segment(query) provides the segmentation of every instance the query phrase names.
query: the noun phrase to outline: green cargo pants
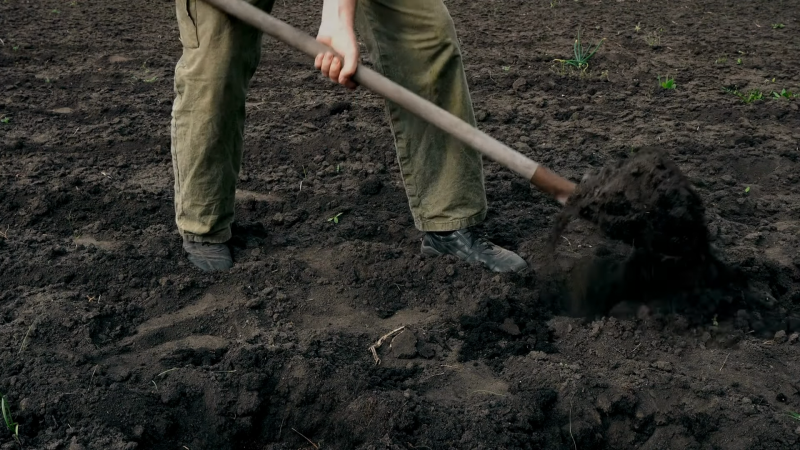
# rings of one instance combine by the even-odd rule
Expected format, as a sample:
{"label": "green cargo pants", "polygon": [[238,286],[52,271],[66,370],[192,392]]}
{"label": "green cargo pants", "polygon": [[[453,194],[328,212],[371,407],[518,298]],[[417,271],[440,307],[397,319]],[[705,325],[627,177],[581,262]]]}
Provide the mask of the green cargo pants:
{"label": "green cargo pants", "polygon": [[[223,243],[231,237],[236,183],[241,163],[247,86],[260,61],[261,33],[219,12],[200,0],[175,0],[183,53],[175,71],[175,98],[171,123],[172,153],[175,176],[175,205],[177,226],[183,236],[194,242]],[[358,0],[356,18],[358,33],[365,42],[378,70],[389,78],[474,125],[475,120],[455,30],[449,13],[441,0]],[[486,217],[486,203],[481,155],[388,101],[387,107],[409,205],[417,228],[423,231],[450,231],[475,225]],[[249,0],[269,12],[275,0]]]}

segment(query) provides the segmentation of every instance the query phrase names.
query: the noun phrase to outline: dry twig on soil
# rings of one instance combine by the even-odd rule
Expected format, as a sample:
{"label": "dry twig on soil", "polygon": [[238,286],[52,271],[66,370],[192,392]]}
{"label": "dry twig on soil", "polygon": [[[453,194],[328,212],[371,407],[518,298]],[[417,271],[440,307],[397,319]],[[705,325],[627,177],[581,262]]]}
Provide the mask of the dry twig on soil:
{"label": "dry twig on soil", "polygon": [[34,324],[32,323],[29,327],[23,339],[18,352],[18,355],[22,353],[26,346],[27,341]]}
{"label": "dry twig on soil", "polygon": [[308,441],[315,449],[319,449],[319,446],[316,444],[310,439],[298,431],[294,428],[291,428],[293,431]]}
{"label": "dry twig on soil", "polygon": [[575,450],[577,450],[577,444],[575,440],[574,436],[572,432],[572,410],[573,402],[575,391],[573,391],[571,396],[570,399],[569,420],[569,433],[571,440],[572,438],[573,445]]}
{"label": "dry twig on soil", "polygon": [[719,370],[721,372],[725,365],[727,361],[729,356],[730,356],[730,351],[726,356]]}
{"label": "dry twig on soil", "polygon": [[385,340],[393,336],[403,330],[406,326],[402,326],[394,330],[381,337],[378,341],[369,348],[375,360],[376,365],[379,365],[381,361],[377,353],[377,349],[382,345]]}

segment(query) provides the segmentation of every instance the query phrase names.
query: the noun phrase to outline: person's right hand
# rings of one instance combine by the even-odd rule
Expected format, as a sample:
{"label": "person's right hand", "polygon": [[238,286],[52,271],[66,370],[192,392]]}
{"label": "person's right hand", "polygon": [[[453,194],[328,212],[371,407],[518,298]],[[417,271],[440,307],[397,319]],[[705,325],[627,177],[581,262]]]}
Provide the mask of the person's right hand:
{"label": "person's right hand", "polygon": [[358,66],[359,58],[359,50],[354,31],[352,27],[346,25],[335,19],[323,20],[317,40],[333,48],[336,53],[330,51],[316,55],[315,65],[326,77],[351,89],[355,89],[358,85],[352,78]]}

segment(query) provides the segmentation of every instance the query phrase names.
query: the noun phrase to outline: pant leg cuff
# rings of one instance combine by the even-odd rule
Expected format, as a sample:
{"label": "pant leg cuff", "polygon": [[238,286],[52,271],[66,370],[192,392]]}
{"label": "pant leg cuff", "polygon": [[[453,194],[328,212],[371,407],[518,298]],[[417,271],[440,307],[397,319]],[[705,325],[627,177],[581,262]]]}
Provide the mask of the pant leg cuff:
{"label": "pant leg cuff", "polygon": [[232,235],[231,229],[229,227],[221,231],[215,233],[203,235],[199,235],[181,230],[179,230],[182,237],[189,242],[217,244],[224,243],[231,239]]}
{"label": "pant leg cuff", "polygon": [[426,232],[440,232],[455,231],[477,225],[485,220],[487,213],[486,209],[476,214],[466,218],[452,220],[443,222],[422,220],[418,218],[415,218],[415,226],[420,230]]}

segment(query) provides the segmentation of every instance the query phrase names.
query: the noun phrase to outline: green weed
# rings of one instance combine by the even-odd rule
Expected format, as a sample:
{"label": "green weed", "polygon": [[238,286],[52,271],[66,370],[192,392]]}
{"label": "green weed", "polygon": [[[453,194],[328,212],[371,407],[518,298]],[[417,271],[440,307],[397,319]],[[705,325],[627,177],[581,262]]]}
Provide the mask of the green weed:
{"label": "green weed", "polygon": [[775,29],[781,29],[785,27],[785,25],[781,23],[774,23],[776,24],[772,24],[772,28]]}
{"label": "green weed", "polygon": [[789,411],[787,414],[792,418],[796,420],[800,421],[800,414],[795,412]]}
{"label": "green weed", "polygon": [[12,47],[13,51],[18,51],[20,48],[20,46],[18,45],[16,45]]}
{"label": "green weed", "polygon": [[762,100],[763,98],[763,93],[759,90],[751,90],[746,93],[740,97],[744,103],[748,104],[758,100]]}
{"label": "green weed", "polygon": [[737,58],[737,62],[736,60],[737,65],[741,65],[742,63],[742,58]]}
{"label": "green weed", "polygon": [[339,217],[344,213],[339,213],[327,219],[328,222],[333,222],[334,224],[338,224],[339,222]]}
{"label": "green weed", "polygon": [[665,77],[663,82],[660,76],[658,76],[659,85],[664,89],[670,90],[674,90],[676,87],[675,79],[668,76]]}
{"label": "green weed", "polygon": [[589,60],[596,54],[605,39],[601,39],[593,48],[591,43],[588,46],[584,47],[581,41],[580,29],[573,45],[573,59],[564,60],[558,59],[554,60],[565,65],[571,66],[579,69],[584,70],[588,67]]}
{"label": "green weed", "polygon": [[19,435],[19,424],[13,421],[8,402],[2,394],[0,394],[0,406],[5,424],[7,428],[12,434],[17,444],[20,444]]}
{"label": "green weed", "polygon": [[5,116],[0,119],[0,123],[6,124],[10,123],[11,119],[11,117],[9,116]]}
{"label": "green weed", "polygon": [[728,61],[726,60],[728,59],[727,56],[720,56],[722,57],[718,57],[715,61],[716,64],[723,64]]}
{"label": "green weed", "polygon": [[759,90],[751,90],[746,93],[741,93],[735,86],[732,88],[723,87],[724,92],[737,96],[743,103],[748,104],[763,99],[763,92]]}
{"label": "green weed", "polygon": [[634,27],[634,31],[637,33],[639,33],[640,32],[642,28],[641,27],[640,22]]}
{"label": "green weed", "polygon": [[778,92],[772,92],[774,98],[778,99],[782,98],[791,99],[799,96],[797,95],[799,94],[795,94],[789,91],[787,91],[784,87],[780,93]]}
{"label": "green weed", "polygon": [[749,193],[751,188],[748,186],[747,186],[744,191],[746,194]]}

